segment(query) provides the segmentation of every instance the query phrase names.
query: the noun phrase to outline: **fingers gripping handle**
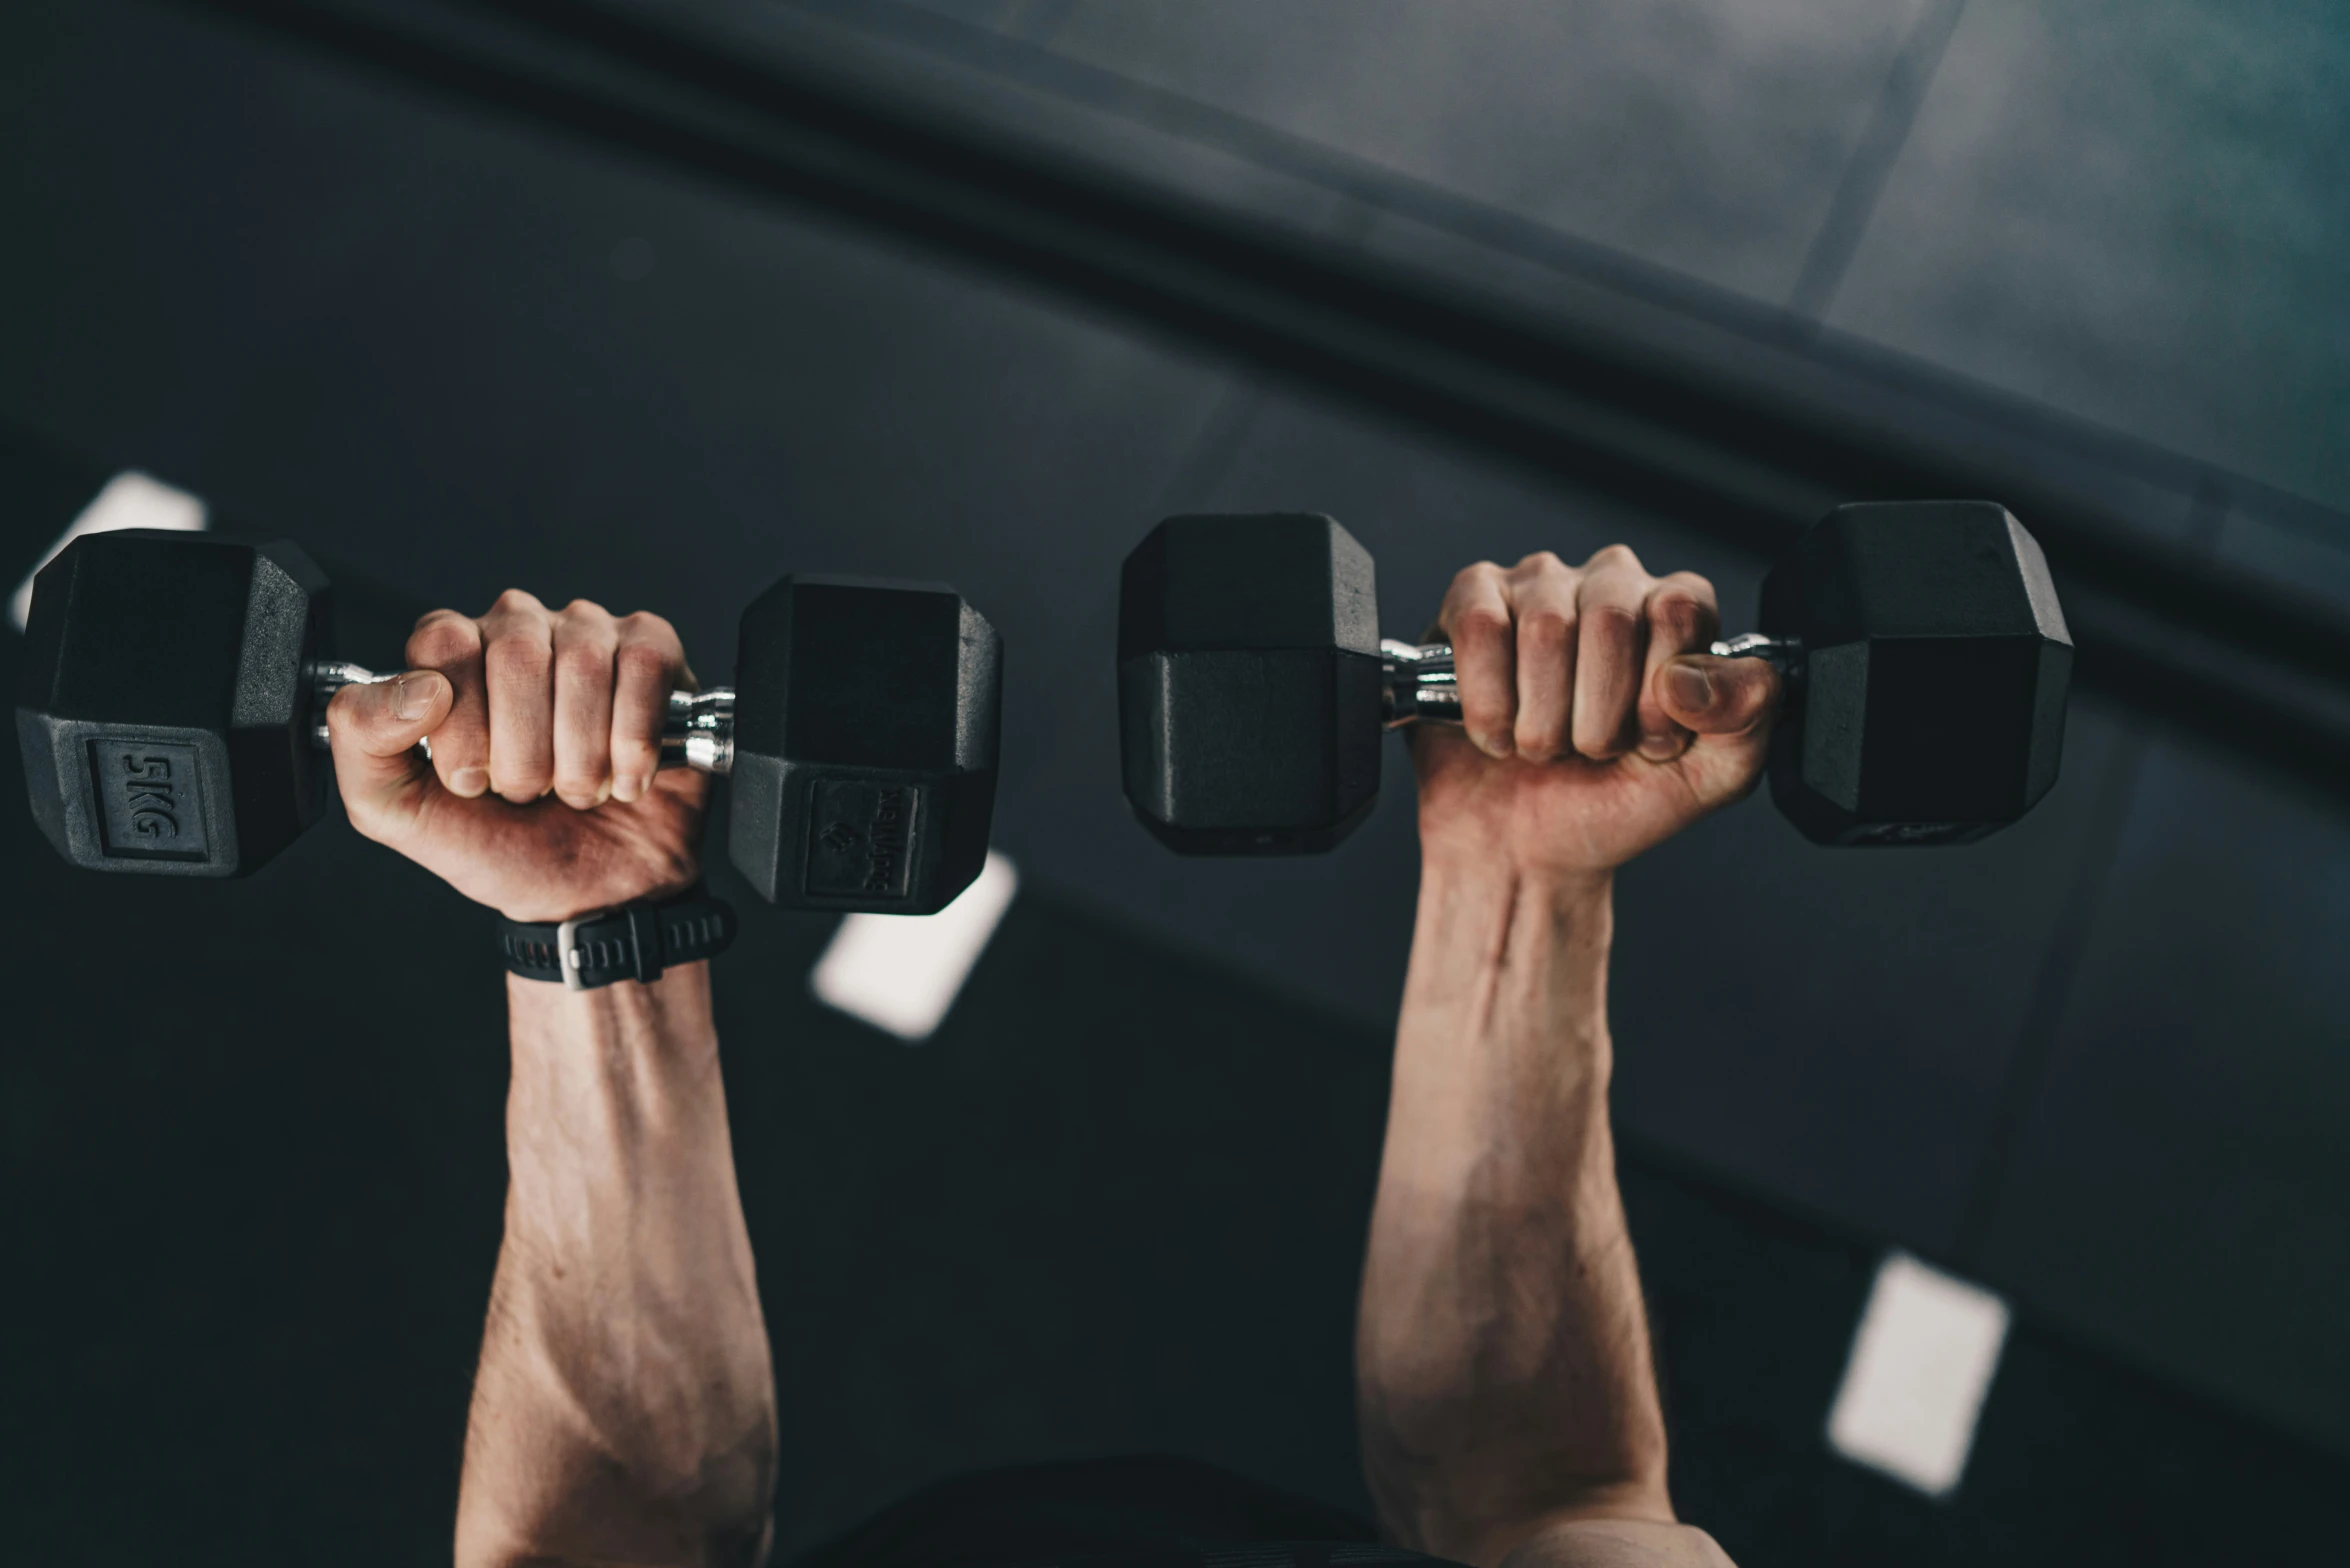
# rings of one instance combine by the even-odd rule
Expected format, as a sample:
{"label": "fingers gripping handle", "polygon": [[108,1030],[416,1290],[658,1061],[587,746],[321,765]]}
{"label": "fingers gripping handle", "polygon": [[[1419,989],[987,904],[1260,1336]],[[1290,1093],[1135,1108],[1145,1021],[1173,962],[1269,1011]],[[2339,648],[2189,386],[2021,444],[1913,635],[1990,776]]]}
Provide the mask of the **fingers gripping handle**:
{"label": "fingers gripping handle", "polygon": [[[1385,638],[1380,643],[1382,659],[1381,707],[1383,724],[1390,729],[1414,723],[1462,723],[1453,647],[1442,643],[1417,645]],[[1770,663],[1791,685],[1800,679],[1802,662],[1800,640],[1747,633],[1711,644],[1710,652],[1717,657],[1755,657]]]}
{"label": "fingers gripping handle", "polygon": [[[673,691],[669,695],[659,742],[661,767],[688,767],[705,773],[724,774],[731,772],[734,753],[734,691],[721,687],[698,692]],[[348,685],[379,684],[394,678],[397,672],[380,674],[348,661],[313,661],[305,671],[311,695],[311,743],[322,751],[330,745],[326,709],[335,692]]]}

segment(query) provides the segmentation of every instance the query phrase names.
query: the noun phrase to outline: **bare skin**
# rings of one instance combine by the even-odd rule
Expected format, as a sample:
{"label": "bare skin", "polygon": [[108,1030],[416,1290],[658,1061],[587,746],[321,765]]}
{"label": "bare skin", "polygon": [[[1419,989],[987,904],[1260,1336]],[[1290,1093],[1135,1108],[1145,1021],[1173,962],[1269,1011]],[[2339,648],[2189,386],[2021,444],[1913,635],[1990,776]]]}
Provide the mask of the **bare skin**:
{"label": "bare skin", "polygon": [[[1424,875],[1358,1327],[1358,1375],[1366,1466],[1387,1529],[1400,1542],[1478,1565],[1549,1568],[1727,1564],[1708,1536],[1674,1523],[1639,1284],[1613,1177],[1605,987],[1613,868],[1754,786],[1781,691],[1767,665],[1692,655],[1716,634],[1712,587],[1687,574],[1657,580],[1619,546],[1574,569],[1546,555],[1462,572],[1440,618],[1457,651],[1466,732],[1417,735]],[[585,994],[513,980],[508,1214],[468,1430],[455,1545],[458,1564],[758,1564],[769,1550],[776,1439],[772,1370],[731,1157],[704,964]],[[328,714],[340,786],[354,825],[514,918],[544,922],[684,888],[694,879],[706,780],[653,770],[662,698],[690,676],[666,622],[508,594],[481,618],[437,612],[418,624],[401,679],[339,692]]]}
{"label": "bare skin", "polygon": [[[465,1447],[454,1556],[461,1568],[530,1564],[753,1565],[767,1554],[777,1438],[771,1362],[733,1167],[706,963],[589,992],[511,977],[510,1192]],[[708,779],[692,772],[654,772],[662,703],[689,676],[675,632],[656,616],[614,617],[590,603],[555,611],[512,591],[478,619],[441,610],[421,620],[407,647],[408,672],[389,684],[341,690],[328,711],[339,787],[353,825],[513,918],[541,923],[682,890],[694,881]]]}
{"label": "bare skin", "polygon": [[1604,997],[1614,868],[1755,786],[1781,698],[1779,677],[1763,662],[1706,656],[1719,622],[1711,584],[1687,573],[1655,579],[1620,545],[1573,569],[1544,553],[1507,570],[1482,562],[1456,577],[1438,619],[1456,651],[1464,727],[1415,734],[1424,875],[1397,1039],[1391,1108],[1360,1304],[1356,1366],[1366,1470],[1387,1529],[1401,1543],[1477,1565],[1728,1564],[1709,1536],[1676,1524],[1666,1485],[1666,1446],[1637,1271],[1616,1185],[1606,1098],[1613,1064]]}

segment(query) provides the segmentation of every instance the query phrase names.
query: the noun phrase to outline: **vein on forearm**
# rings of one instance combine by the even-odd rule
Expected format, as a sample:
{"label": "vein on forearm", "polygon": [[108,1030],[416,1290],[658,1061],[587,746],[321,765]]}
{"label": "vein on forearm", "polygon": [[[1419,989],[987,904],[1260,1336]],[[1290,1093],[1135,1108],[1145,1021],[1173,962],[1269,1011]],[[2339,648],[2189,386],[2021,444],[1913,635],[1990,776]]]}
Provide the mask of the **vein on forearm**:
{"label": "vein on forearm", "polygon": [[1425,881],[1398,1037],[1389,1125],[1365,1275],[1357,1358],[1367,1461],[1382,1508],[1398,1535],[1459,1554],[1480,1549],[1507,1520],[1556,1512],[1660,1477],[1663,1451],[1637,1278],[1615,1184],[1606,1106],[1611,1066],[1604,987],[1610,916],[1605,881],[1558,887],[1521,877],[1456,878],[1433,870]]}
{"label": "vein on forearm", "polygon": [[460,1558],[499,1561],[496,1550],[468,1554],[468,1543],[629,1551],[701,1561],[700,1540],[757,1538],[772,1477],[774,1425],[771,1365],[735,1179],[705,971],[577,996],[519,982],[512,988],[514,1067],[508,1105],[509,1183],[506,1224],[475,1392],[460,1513]]}
{"label": "vein on forearm", "polygon": [[1520,877],[1483,883],[1432,875],[1425,887],[1398,1033],[1387,1174],[1420,1185],[1435,1182],[1469,1184],[1468,1160],[1480,1163],[1499,1193],[1548,1178],[1585,1151],[1594,1121],[1603,1121],[1611,1059],[1603,1009],[1609,914],[1604,889],[1561,889]]}

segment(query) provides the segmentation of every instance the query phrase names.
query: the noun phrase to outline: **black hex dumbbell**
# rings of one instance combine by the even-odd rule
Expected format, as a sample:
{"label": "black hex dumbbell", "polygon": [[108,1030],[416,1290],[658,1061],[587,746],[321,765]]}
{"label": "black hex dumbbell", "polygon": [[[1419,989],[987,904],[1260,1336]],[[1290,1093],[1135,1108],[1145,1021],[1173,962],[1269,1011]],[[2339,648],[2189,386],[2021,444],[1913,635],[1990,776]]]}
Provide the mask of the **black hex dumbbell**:
{"label": "black hex dumbbell", "polygon": [[[130,530],[81,537],[41,571],[35,586],[17,725],[33,812],[47,838],[71,863],[96,870],[227,878],[252,873],[319,817],[328,791],[325,704],[340,686],[378,677],[334,657],[329,583],[304,553],[286,541],[254,545],[202,534]],[[671,694],[661,761],[732,776],[727,836],[730,857],[763,896],[789,907],[933,913],[969,884],[984,864],[995,790],[1000,710],[1001,639],[978,612],[947,586],[806,575],[785,577],[752,602],[740,620],[735,687]]]}
{"label": "black hex dumbbell", "polygon": [[[1789,680],[1788,702],[1772,742],[1769,771],[1774,802],[1809,839],[1844,846],[1972,842],[2021,817],[2056,781],[2073,649],[2039,546],[2003,506],[1985,502],[1910,502],[1841,506],[1813,525],[1764,580],[1757,632],[1714,644],[1715,655],[1769,658]],[[1376,804],[1382,727],[1460,720],[1450,647],[1380,640],[1371,555],[1332,519],[1312,514],[1171,517],[1146,537],[1124,563],[1117,645],[1123,787],[1143,826],[1179,853],[1232,855],[1321,852],[1341,841]]]}

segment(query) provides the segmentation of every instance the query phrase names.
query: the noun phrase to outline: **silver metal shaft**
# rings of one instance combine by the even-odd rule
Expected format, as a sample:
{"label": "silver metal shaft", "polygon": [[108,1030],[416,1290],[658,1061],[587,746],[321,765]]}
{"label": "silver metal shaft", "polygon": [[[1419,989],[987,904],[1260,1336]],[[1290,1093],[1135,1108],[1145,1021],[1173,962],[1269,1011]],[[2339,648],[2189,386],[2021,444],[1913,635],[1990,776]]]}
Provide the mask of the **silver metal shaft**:
{"label": "silver metal shaft", "polygon": [[1446,644],[1417,645],[1385,638],[1379,643],[1382,656],[1381,715],[1384,727],[1395,728],[1413,722],[1461,723],[1460,696],[1456,680],[1453,648]]}
{"label": "silver metal shaft", "polygon": [[[734,691],[721,687],[698,692],[674,691],[669,694],[660,740],[660,766],[685,767],[712,774],[730,773],[734,751]],[[334,693],[346,685],[379,684],[395,678],[399,672],[377,673],[349,661],[313,661],[305,670],[311,696],[312,744],[322,751],[330,745],[326,709]]]}
{"label": "silver metal shaft", "polygon": [[[1382,657],[1381,711],[1383,724],[1390,729],[1413,723],[1462,723],[1453,647],[1446,644],[1414,644],[1384,638],[1379,645]],[[1754,657],[1766,660],[1791,680],[1800,670],[1801,645],[1798,640],[1748,633],[1712,643],[1710,651],[1715,657]]]}

